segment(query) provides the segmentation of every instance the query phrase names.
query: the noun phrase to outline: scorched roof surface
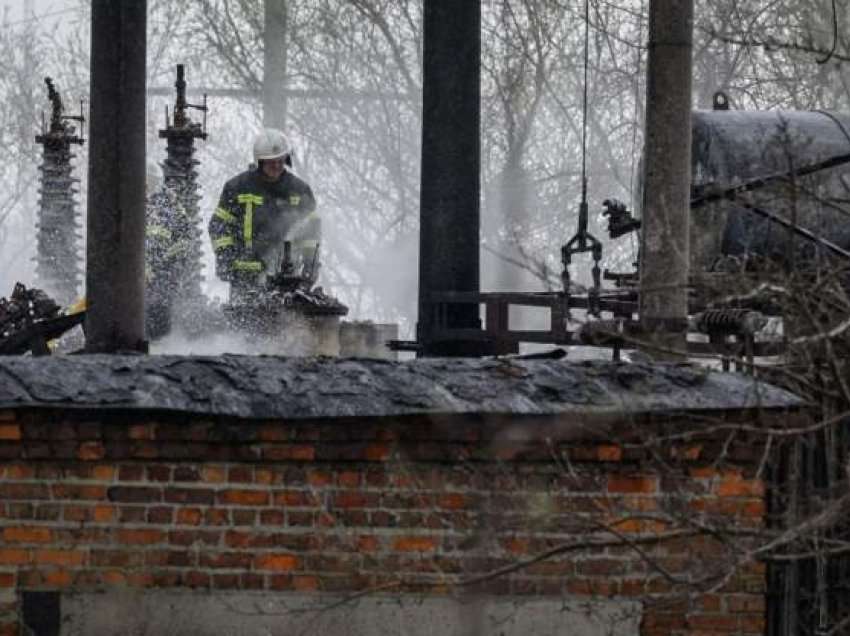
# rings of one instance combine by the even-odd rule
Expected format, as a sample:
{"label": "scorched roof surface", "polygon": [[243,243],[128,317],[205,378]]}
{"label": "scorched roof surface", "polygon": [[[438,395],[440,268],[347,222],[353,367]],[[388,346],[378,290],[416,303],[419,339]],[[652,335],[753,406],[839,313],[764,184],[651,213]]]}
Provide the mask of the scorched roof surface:
{"label": "scorched roof surface", "polygon": [[758,407],[783,408],[801,404],[794,395],[745,376],[712,372],[693,367],[656,364],[503,359],[431,359],[397,362],[351,359],[232,356],[210,357],[91,355],[62,357],[0,357],[0,409],[31,407],[169,411],[255,418],[321,418],[460,413],[546,415],[571,412],[599,413],[734,409]]}

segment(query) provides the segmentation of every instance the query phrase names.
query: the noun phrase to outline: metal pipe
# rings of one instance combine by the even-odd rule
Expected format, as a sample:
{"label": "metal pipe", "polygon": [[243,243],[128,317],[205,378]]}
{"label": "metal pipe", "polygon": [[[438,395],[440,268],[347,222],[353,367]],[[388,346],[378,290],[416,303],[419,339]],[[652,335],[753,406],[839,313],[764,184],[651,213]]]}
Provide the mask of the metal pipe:
{"label": "metal pipe", "polygon": [[482,343],[466,341],[437,342],[431,337],[440,329],[480,328],[478,304],[452,304],[443,313],[431,297],[435,292],[479,292],[480,211],[479,206],[480,176],[480,115],[481,3],[449,0],[424,0],[423,113],[421,179],[419,279],[419,308],[417,334],[423,356],[450,356],[481,355]]}
{"label": "metal pipe", "polygon": [[287,93],[286,89],[288,57],[288,0],[264,0],[263,65],[263,126],[285,130],[287,118]]}
{"label": "metal pipe", "polygon": [[108,0],[92,0],[91,69],[91,94],[86,291],[88,306],[86,325],[86,350],[90,352],[114,352],[120,350],[144,350],[144,249],[145,227],[145,132],[146,32],[147,0],[122,1]]}
{"label": "metal pipe", "polygon": [[666,349],[673,348],[685,352],[688,309],[689,241],[689,220],[691,168],[691,133],[693,0],[650,0],[648,73],[646,107],[646,129],[644,209],[640,277],[640,317],[642,326],[656,344]]}

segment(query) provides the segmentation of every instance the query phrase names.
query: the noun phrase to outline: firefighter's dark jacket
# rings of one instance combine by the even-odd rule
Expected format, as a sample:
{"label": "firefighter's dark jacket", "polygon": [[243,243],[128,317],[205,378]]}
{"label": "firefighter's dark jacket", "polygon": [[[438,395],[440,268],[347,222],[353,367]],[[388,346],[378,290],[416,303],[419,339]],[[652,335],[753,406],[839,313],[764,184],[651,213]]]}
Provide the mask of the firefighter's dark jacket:
{"label": "firefighter's dark jacket", "polygon": [[274,182],[266,180],[258,168],[237,175],[225,184],[217,207],[209,223],[209,231],[216,259],[216,273],[222,280],[230,280],[241,274],[275,272],[283,256],[284,242],[291,242],[293,259],[309,263],[315,258],[321,230],[315,199],[309,185],[287,170]]}

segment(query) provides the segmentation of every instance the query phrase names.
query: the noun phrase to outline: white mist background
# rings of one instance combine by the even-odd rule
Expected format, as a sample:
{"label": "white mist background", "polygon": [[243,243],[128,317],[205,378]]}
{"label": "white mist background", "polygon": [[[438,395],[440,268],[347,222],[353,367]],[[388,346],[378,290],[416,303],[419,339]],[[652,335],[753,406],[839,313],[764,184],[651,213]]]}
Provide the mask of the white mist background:
{"label": "white mist background", "polygon": [[[400,323],[402,338],[414,337],[417,295],[421,81],[421,1],[403,0],[381,5],[388,32],[343,0],[291,0],[293,34],[288,68],[291,89],[331,94],[327,99],[290,98],[287,131],[296,149],[296,171],[314,187],[323,223],[321,285],[351,308],[350,318]],[[575,232],[581,182],[582,13],[580,4],[511,2],[483,2],[481,273],[482,291],[558,289],[561,247]],[[0,0],[0,54],[6,62],[0,70],[0,297],[9,295],[16,280],[32,286],[39,155],[34,138],[49,107],[42,77],[53,76],[70,115],[88,95],[89,6],[87,0]],[[758,1],[697,0],[694,70],[694,105],[708,108],[714,90],[723,87],[738,108],[848,109],[848,65],[817,66],[813,55],[775,47],[743,49],[716,36],[733,9],[741,18],[758,15],[753,31],[790,39],[806,28],[816,42],[823,40],[823,16],[790,0],[780,0],[782,10],[760,13]],[[587,160],[591,232],[606,244],[603,267],[629,272],[637,248],[634,239],[607,240],[600,201],[611,196],[633,203],[642,137],[647,2],[592,3]],[[224,36],[241,36],[218,51],[211,45],[217,24],[209,11],[220,10],[229,0],[149,0],[148,87],[173,87],[176,63],[185,64],[188,87],[255,88],[262,75],[262,52],[256,16],[236,14],[235,29],[222,29]],[[216,279],[206,226],[225,180],[246,168],[251,160],[251,141],[262,124],[259,99],[209,97],[208,141],[197,141],[205,293],[224,299],[227,286]],[[165,158],[165,142],[157,137],[170,97],[148,97],[148,157],[159,163]],[[85,229],[87,145],[76,151],[74,174],[80,179],[79,207]],[[579,256],[571,269],[573,281],[588,284],[591,261]],[[248,10],[262,9],[262,2],[247,3]],[[232,56],[243,66],[226,63]],[[389,98],[363,98],[377,93]]]}

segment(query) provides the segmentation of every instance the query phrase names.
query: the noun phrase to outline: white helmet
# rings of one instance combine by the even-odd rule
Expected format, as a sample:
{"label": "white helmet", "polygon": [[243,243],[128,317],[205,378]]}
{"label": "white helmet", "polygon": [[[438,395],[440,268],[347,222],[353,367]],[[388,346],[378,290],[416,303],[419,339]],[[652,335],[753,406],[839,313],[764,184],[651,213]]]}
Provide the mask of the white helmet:
{"label": "white helmet", "polygon": [[261,131],[254,141],[253,150],[253,155],[256,162],[263,160],[269,160],[284,157],[291,154],[291,148],[287,139],[283,132],[279,130],[271,128],[266,128]]}

